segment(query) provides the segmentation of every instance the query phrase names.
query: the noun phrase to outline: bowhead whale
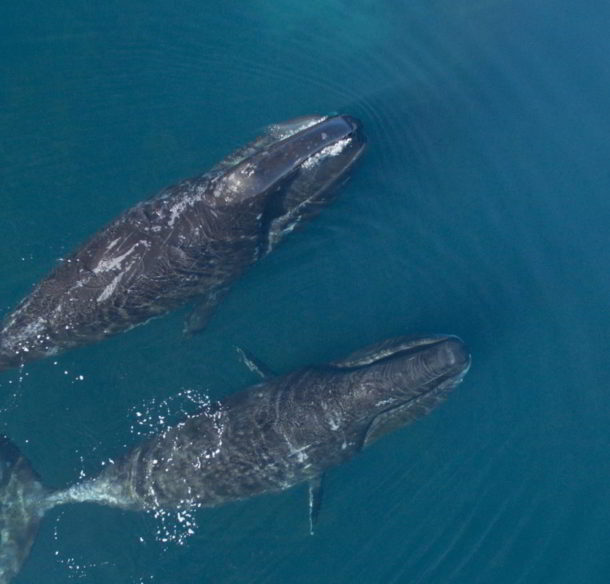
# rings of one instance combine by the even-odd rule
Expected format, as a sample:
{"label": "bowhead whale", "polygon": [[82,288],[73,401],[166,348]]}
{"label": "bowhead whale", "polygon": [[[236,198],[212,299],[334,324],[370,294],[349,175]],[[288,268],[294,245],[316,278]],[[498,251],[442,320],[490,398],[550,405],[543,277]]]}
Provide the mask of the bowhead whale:
{"label": "bowhead whale", "polygon": [[307,368],[287,375],[271,378],[230,396],[218,404],[215,410],[194,415],[136,446],[117,462],[106,466],[98,476],[58,491],[47,490],[17,447],[6,436],[0,439],[0,584],[6,584],[17,574],[31,547],[40,520],[48,509],[66,503],[91,502],[132,510],[184,509],[218,505],[266,493],[278,492],[304,482],[310,485],[310,521],[314,518],[321,501],[320,479],[326,470],[349,459],[382,436],[423,416],[444,400],[452,389],[461,382],[470,365],[469,353],[460,339],[452,336],[404,337],[385,341],[327,365]]}
{"label": "bowhead whale", "polygon": [[202,329],[213,310],[235,280],[251,264],[270,252],[278,242],[300,222],[314,215],[331,200],[334,187],[343,182],[365,147],[360,121],[348,116],[308,116],[270,126],[263,135],[230,155],[206,173],[163,190],[158,195],[127,210],[58,265],[5,319],[0,334],[0,371],[75,347],[98,341],[168,312],[190,300],[199,303],[187,321],[186,330],[191,333]]}

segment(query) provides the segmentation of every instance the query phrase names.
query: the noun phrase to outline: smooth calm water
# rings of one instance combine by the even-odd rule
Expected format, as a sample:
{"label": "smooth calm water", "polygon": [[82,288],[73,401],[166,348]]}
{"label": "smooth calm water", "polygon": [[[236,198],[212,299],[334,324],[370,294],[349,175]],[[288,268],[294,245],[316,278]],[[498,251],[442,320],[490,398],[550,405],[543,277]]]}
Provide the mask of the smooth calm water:
{"label": "smooth calm water", "polygon": [[176,180],[204,170],[269,123],[308,113],[347,112],[362,119],[371,145],[365,161],[336,204],[247,274],[216,314],[205,335],[182,339],[182,314],[174,314],[106,342],[0,376],[0,427],[24,449],[46,484],[59,487],[98,471],[102,462],[138,440],[137,412],[179,411],[179,391],[195,390],[215,400],[255,380],[237,360],[233,345],[245,346],[279,372],[334,358],[379,338],[414,332],[447,332],[462,335],[473,352],[473,367],[461,388],[432,416],[384,440],[352,462],[329,473],[317,536],[308,536],[305,488],[196,514],[197,532],[183,545],[161,541],[175,527],[149,517],[86,505],[58,509],[47,517],[19,583],[163,583],[366,583],[453,584],[608,583],[610,576],[609,338],[610,96],[610,5],[600,0],[476,0],[221,2],[46,2],[31,0],[4,6],[0,20],[0,307],[10,309],[63,255],[122,210]]}

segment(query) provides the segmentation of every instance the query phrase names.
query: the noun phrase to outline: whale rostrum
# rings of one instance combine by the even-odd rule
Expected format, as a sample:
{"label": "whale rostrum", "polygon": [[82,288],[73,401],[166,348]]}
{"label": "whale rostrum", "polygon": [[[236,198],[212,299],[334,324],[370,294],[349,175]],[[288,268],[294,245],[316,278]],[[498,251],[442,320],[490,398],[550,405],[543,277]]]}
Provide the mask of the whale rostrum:
{"label": "whale rostrum", "polygon": [[267,493],[279,492],[301,483],[309,482],[311,530],[320,507],[321,477],[326,470],[349,459],[382,436],[425,415],[445,399],[453,388],[461,382],[470,366],[470,356],[462,341],[455,336],[428,336],[391,339],[357,352],[342,360],[276,377],[266,377],[261,383],[229,396],[214,407],[188,417],[136,446],[115,462],[106,465],[98,476],[81,481],[64,490],[52,491],[45,488],[27,460],[7,437],[0,438],[0,584],[9,583],[27,556],[43,514],[55,506],[67,503],[90,502],[131,510],[187,509],[215,506]]}
{"label": "whale rostrum", "polygon": [[128,209],[68,257],[62,259],[54,271],[40,282],[5,319],[0,334],[0,371],[75,347],[98,341],[162,315],[190,301],[198,305],[187,320],[185,330],[191,334],[204,328],[212,312],[234,282],[248,266],[269,253],[282,238],[304,220],[316,215],[332,199],[337,187],[347,180],[350,170],[365,148],[365,141],[359,121],[349,116],[307,116],[270,126],[263,135],[230,155],[205,174],[183,181]]}

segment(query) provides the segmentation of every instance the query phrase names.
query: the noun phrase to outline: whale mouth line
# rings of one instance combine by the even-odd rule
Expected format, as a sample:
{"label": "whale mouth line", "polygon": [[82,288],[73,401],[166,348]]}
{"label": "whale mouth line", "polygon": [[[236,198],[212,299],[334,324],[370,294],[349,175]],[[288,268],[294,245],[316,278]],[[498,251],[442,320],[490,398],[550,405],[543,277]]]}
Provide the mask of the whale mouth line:
{"label": "whale mouth line", "polygon": [[[332,201],[334,191],[348,180],[350,171],[365,150],[366,140],[361,131],[361,126],[358,121],[348,116],[340,116],[345,127],[343,132],[330,141],[328,133],[324,131],[325,124],[337,123],[334,118],[324,118],[289,136],[289,140],[296,140],[300,131],[312,132],[318,127],[320,144],[313,148],[290,169],[281,179],[270,192],[261,219],[261,239],[259,255],[267,255],[285,235],[293,230],[305,219],[317,214],[318,209]],[[282,140],[273,146],[278,149],[283,141],[288,148],[288,140]]]}
{"label": "whale mouth line", "polygon": [[363,368],[372,364],[397,358],[409,356],[443,343],[451,339],[457,339],[457,337],[451,336],[444,336],[421,338],[414,339],[402,338],[394,339],[357,352],[345,359],[331,363],[331,366],[341,369],[356,369]]}
{"label": "whale mouth line", "polygon": [[[444,391],[448,391],[453,389],[463,381],[465,374],[465,372],[455,375],[451,375],[447,373],[440,373],[435,377],[431,379],[426,383],[425,388],[420,393],[416,393],[406,399],[401,400],[400,407],[404,407],[414,403],[416,403],[424,398],[439,394]],[[386,411],[392,410],[395,406],[389,406]],[[444,377],[446,378],[442,381],[437,383],[437,381]]]}
{"label": "whale mouth line", "polygon": [[385,361],[389,361],[398,358],[402,358],[414,355],[432,347],[443,343],[444,339],[438,340],[429,343],[406,347],[398,347],[395,351],[382,350],[371,354],[369,363],[361,363],[361,367],[366,366],[373,363],[377,364]]}
{"label": "whale mouth line", "polygon": [[[306,215],[309,210],[318,203],[323,204],[319,196],[330,187],[326,184],[321,186],[317,190],[291,207],[286,209],[286,203],[289,189],[283,188],[278,189],[265,209],[264,231],[265,235],[265,253],[270,252],[277,240],[294,229]],[[321,162],[319,157],[332,156],[337,154],[324,154],[325,150],[331,149],[336,145],[331,145],[322,149],[305,160],[300,167],[296,168],[287,180],[288,185],[296,178],[301,169],[309,169]],[[361,147],[357,154],[345,166],[343,172],[347,173],[355,164],[365,148]],[[351,143],[353,138],[349,137],[336,143],[341,145],[341,150]],[[334,179],[330,179],[328,183],[332,183]],[[276,225],[281,221],[281,226]]]}

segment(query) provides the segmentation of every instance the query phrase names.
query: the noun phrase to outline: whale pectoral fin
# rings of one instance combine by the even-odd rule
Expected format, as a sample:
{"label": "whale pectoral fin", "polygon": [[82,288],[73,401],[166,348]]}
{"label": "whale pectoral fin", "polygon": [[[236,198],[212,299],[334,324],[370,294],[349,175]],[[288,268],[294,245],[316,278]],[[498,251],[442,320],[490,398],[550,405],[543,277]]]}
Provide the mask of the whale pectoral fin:
{"label": "whale pectoral fin", "polygon": [[219,303],[229,291],[229,286],[216,289],[201,297],[197,302],[190,313],[186,316],[183,330],[184,334],[190,336],[199,333],[206,327],[210,317]]}
{"label": "whale pectoral fin", "polygon": [[418,409],[413,407],[413,404],[407,403],[384,411],[375,417],[370,424],[364,436],[362,448],[367,446],[382,436],[405,425],[414,420],[421,414]]}
{"label": "whale pectoral fin", "polygon": [[249,352],[249,351],[238,346],[234,346],[237,352],[240,360],[249,370],[257,375],[262,379],[274,378],[276,375],[268,366],[259,360]]}
{"label": "whale pectoral fin", "polygon": [[7,437],[0,435],[0,584],[7,584],[16,576],[29,553],[44,512],[43,502],[46,492],[28,461]]}
{"label": "whale pectoral fin", "polygon": [[317,522],[320,510],[322,498],[322,475],[319,476],[310,480],[308,485],[309,505],[309,529],[310,535],[314,535],[314,527]]}

